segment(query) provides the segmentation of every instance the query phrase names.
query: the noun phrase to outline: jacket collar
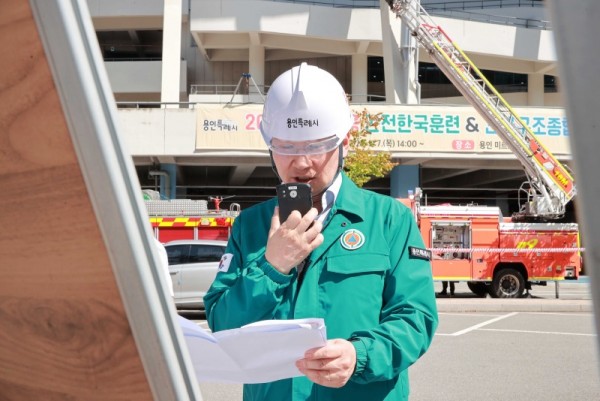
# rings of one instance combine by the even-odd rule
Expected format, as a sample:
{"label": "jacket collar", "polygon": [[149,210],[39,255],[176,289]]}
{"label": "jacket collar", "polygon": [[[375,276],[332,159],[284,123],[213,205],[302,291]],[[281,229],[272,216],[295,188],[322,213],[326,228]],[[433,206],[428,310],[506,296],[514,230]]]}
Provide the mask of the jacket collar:
{"label": "jacket collar", "polygon": [[361,189],[342,171],[342,184],[335,203],[334,211],[346,214],[351,221],[360,221],[364,220],[365,212],[365,207],[361,193]]}
{"label": "jacket collar", "polygon": [[341,235],[355,224],[365,221],[366,209],[363,203],[364,195],[360,189],[342,172],[343,181],[334,205],[327,219],[323,230],[324,240],[323,244],[315,249],[310,256],[311,263],[317,261],[339,240]]}

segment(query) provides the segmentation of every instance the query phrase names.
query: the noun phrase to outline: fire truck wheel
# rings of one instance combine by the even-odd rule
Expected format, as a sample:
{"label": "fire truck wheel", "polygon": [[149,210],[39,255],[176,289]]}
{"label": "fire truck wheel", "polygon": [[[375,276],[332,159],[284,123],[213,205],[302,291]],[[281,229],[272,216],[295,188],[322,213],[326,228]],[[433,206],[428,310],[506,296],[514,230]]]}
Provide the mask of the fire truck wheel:
{"label": "fire truck wheel", "polygon": [[490,293],[492,297],[499,298],[518,298],[522,296],[525,288],[525,282],[520,272],[512,268],[505,268],[497,272],[493,280]]}
{"label": "fire truck wheel", "polygon": [[468,287],[475,295],[482,297],[486,296],[488,293],[488,289],[487,285],[483,282],[470,281],[466,283]]}

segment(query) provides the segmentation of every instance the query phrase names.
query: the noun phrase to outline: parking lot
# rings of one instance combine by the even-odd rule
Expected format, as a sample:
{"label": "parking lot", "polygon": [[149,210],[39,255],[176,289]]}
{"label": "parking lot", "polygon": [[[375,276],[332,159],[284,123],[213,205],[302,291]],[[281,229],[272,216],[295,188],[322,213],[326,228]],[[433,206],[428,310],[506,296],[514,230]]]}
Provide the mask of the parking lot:
{"label": "parking lot", "polygon": [[505,312],[499,313],[440,313],[440,324],[430,350],[411,370],[412,401],[437,400],[460,401],[473,400],[526,400],[533,401],[596,400],[600,400],[600,376],[598,368],[597,338],[591,313]]}
{"label": "parking lot", "polygon": [[[411,387],[411,401],[527,400],[531,401],[600,400],[600,377],[598,344],[591,307],[589,286],[585,282],[560,285],[560,298],[556,300],[553,283],[547,287],[534,287],[531,293],[532,297],[516,300],[500,300],[474,297],[463,284],[457,285],[455,296],[438,298],[440,324],[430,350],[410,369]],[[242,400],[241,385],[213,383],[200,383],[204,401]],[[201,315],[182,314],[195,320],[202,327],[208,328]],[[545,304],[545,312],[527,311],[527,307],[536,304]],[[588,312],[577,312],[576,305],[587,305]],[[468,311],[456,311],[454,307],[469,304]],[[485,310],[491,305],[498,306],[495,311]],[[441,290],[441,284],[436,283],[436,291]],[[472,305],[481,305],[480,310]]]}

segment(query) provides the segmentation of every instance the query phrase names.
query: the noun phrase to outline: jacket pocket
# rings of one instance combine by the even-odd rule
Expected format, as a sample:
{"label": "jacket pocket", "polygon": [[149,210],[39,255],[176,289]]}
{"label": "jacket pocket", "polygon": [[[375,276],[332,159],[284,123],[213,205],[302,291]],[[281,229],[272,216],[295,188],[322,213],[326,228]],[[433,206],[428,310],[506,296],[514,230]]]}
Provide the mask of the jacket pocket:
{"label": "jacket pocket", "polygon": [[346,336],[354,331],[378,324],[383,298],[383,291],[385,287],[387,272],[390,268],[390,262],[387,255],[372,253],[353,253],[348,255],[327,257],[325,271],[321,278],[320,284],[321,292],[320,296],[321,306],[327,315],[336,317],[336,327],[331,327],[331,334],[335,336]]}
{"label": "jacket pocket", "polygon": [[333,273],[350,275],[370,273],[374,273],[378,272],[382,273],[390,269],[391,265],[389,259],[389,255],[378,253],[349,253],[349,254],[329,256],[327,259],[327,271]]}

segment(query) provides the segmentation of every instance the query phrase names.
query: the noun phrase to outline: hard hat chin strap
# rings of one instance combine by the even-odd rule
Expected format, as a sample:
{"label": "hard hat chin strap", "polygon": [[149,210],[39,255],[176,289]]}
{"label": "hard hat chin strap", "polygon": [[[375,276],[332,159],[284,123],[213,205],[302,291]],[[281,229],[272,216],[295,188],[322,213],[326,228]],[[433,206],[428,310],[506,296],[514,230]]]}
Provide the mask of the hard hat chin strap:
{"label": "hard hat chin strap", "polygon": [[336,173],[334,175],[328,184],[319,193],[311,195],[313,199],[317,199],[320,201],[321,196],[328,190],[335,181],[340,173],[342,171],[344,162],[343,149],[343,143],[340,143],[340,144],[338,148],[338,165]]}
{"label": "hard hat chin strap", "polygon": [[271,165],[273,171],[281,184],[283,181],[280,176],[278,172],[273,158],[273,154],[271,149],[269,149],[269,153]]}

